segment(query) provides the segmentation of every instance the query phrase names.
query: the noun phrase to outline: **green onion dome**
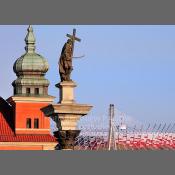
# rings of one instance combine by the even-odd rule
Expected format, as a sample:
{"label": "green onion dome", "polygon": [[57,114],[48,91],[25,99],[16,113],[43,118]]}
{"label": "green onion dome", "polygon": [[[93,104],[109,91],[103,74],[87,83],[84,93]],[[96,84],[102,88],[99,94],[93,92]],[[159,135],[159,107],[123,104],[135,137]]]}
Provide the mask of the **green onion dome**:
{"label": "green onion dome", "polygon": [[17,76],[22,75],[33,74],[44,74],[48,71],[49,67],[49,65],[46,59],[40,55],[36,53],[35,52],[35,38],[33,32],[32,26],[29,26],[27,30],[29,30],[28,31],[27,35],[25,39],[26,44],[25,51],[26,49],[26,53],[19,58],[18,58],[14,64],[13,69]]}

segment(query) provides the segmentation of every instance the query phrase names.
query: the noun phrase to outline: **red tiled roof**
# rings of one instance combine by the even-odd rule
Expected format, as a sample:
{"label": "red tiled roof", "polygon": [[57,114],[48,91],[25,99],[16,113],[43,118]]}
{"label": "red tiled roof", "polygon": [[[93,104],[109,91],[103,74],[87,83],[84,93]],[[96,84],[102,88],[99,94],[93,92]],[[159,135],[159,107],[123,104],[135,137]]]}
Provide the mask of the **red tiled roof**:
{"label": "red tiled roof", "polygon": [[0,135],[14,135],[14,133],[10,126],[9,126],[7,122],[1,113],[0,111]]}
{"label": "red tiled roof", "polygon": [[51,135],[47,134],[43,135],[37,134],[33,135],[35,134],[29,135],[31,134],[21,134],[19,135],[14,136],[10,135],[0,135],[0,142],[57,142],[55,137]]}

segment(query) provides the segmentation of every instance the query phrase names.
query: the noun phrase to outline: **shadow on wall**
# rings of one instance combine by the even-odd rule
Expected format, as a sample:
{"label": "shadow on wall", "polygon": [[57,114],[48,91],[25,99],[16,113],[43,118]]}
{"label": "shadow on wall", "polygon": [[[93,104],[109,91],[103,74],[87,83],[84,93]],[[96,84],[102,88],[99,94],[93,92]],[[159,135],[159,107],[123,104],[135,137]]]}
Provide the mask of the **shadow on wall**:
{"label": "shadow on wall", "polygon": [[2,116],[5,120],[6,122],[13,132],[15,131],[14,120],[13,109],[11,105],[5,100],[1,97],[0,98],[0,114],[2,114]]}

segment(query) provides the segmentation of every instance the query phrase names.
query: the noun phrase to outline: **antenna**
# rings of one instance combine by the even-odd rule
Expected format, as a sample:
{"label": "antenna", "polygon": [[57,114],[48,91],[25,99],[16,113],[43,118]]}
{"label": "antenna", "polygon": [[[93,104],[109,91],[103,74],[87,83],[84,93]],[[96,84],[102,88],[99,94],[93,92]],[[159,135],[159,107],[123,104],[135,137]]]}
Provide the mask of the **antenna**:
{"label": "antenna", "polygon": [[115,134],[115,130],[114,115],[114,104],[110,104],[109,111],[109,127],[108,142],[108,150],[116,150],[116,143]]}

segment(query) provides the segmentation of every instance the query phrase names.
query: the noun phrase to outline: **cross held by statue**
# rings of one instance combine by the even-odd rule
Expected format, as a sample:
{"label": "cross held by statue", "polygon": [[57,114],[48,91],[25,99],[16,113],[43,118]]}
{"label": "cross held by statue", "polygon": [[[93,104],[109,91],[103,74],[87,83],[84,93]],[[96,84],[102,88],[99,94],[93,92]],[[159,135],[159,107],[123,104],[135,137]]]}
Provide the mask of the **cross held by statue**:
{"label": "cross held by statue", "polygon": [[75,41],[79,41],[80,43],[81,39],[77,37],[76,36],[76,29],[73,29],[73,34],[71,35],[69,34],[65,35],[71,39],[74,44]]}
{"label": "cross held by statue", "polygon": [[74,50],[74,42],[76,41],[81,42],[81,39],[77,37],[76,36],[76,29],[73,29],[73,34],[72,35],[68,34],[66,36],[70,38],[72,42],[73,46],[73,49],[71,50]]}

